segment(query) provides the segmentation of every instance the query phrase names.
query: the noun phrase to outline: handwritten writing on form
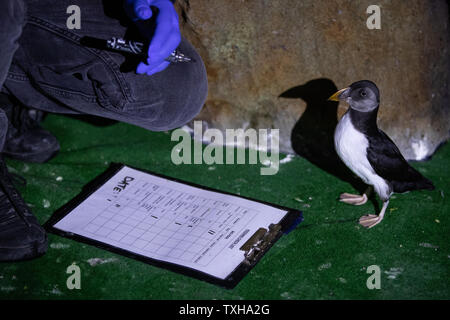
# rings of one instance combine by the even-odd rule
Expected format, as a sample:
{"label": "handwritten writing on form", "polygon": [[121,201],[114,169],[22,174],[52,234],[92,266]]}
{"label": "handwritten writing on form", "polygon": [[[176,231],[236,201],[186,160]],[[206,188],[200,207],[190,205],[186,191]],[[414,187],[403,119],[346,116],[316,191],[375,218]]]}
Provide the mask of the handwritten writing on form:
{"label": "handwritten writing on form", "polygon": [[272,223],[278,223],[286,215],[287,211],[238,197],[201,189],[162,178],[124,166],[121,170],[62,219],[53,226],[58,229],[85,237],[153,259],[172,263],[200,271],[224,280],[244,260],[244,252],[239,249],[260,227],[267,228]]}

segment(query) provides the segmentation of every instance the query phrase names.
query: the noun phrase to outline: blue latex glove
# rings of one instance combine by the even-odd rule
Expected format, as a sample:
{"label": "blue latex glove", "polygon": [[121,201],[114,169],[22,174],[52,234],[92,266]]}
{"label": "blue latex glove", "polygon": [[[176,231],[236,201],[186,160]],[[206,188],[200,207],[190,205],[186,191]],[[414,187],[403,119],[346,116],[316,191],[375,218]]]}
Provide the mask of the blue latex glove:
{"label": "blue latex glove", "polygon": [[148,54],[147,63],[141,62],[135,71],[139,74],[144,74],[151,75],[161,71],[168,67],[170,62],[164,60],[178,47],[181,40],[181,36],[179,26],[178,15],[171,1],[167,0],[125,0],[124,6],[127,14],[138,26],[141,31],[145,36],[145,30],[142,30],[142,21],[150,19],[152,16],[151,6],[158,8],[159,12],[156,18],[156,28],[148,50]]}

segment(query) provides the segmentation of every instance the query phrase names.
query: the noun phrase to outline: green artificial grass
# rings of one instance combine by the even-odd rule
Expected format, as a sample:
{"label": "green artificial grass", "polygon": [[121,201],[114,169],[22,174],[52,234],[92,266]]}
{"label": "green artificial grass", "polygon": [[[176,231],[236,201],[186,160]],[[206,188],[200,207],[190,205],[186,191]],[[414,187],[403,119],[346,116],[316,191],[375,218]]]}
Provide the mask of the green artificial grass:
{"label": "green artificial grass", "polygon": [[[281,165],[278,174],[271,176],[260,176],[261,165],[173,165],[170,159],[172,148],[178,143],[170,141],[170,133],[156,133],[126,124],[119,123],[106,127],[100,127],[72,118],[50,115],[43,125],[57,136],[61,144],[61,152],[47,164],[31,164],[9,160],[8,164],[11,171],[19,174],[27,180],[27,187],[18,187],[41,223],[47,221],[54,211],[78,194],[84,185],[106,169],[110,162],[119,162],[221,190],[302,210],[305,220],[297,229],[280,239],[235,289],[228,290],[81,243],[54,235],[49,234],[49,250],[45,256],[31,261],[0,264],[0,298],[9,299],[23,298],[30,299],[450,299],[449,197],[450,183],[450,146],[446,145],[435,154],[431,161],[412,165],[434,182],[437,190],[416,192],[393,196],[384,221],[373,229],[367,230],[358,225],[357,220],[362,215],[375,212],[371,202],[357,208],[336,201],[340,192],[355,192],[350,185],[324,172],[304,159],[297,157]],[[69,275],[65,271],[74,262],[81,268],[81,290],[69,290],[65,284]],[[366,267],[377,264],[381,269],[381,290],[369,290],[366,286],[367,274]]]}

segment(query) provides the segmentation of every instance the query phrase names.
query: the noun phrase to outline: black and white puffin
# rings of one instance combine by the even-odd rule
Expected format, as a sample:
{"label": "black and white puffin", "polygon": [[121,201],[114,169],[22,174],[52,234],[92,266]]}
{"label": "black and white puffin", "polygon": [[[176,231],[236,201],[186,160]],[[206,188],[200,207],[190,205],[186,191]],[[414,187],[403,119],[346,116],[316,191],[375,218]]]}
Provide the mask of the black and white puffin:
{"label": "black and white puffin", "polygon": [[380,97],[379,90],[373,82],[365,80],[353,83],[348,87],[340,90],[331,96],[328,100],[337,101],[346,101],[350,107],[340,120],[335,130],[334,139],[337,154],[349,168],[369,186],[368,190],[362,195],[355,195],[344,193],[340,195],[340,201],[358,206],[364,204],[373,188],[383,202],[382,208],[379,215],[365,215],[358,220],[362,226],[370,228],[381,222],[388,206],[390,197],[394,193],[402,193],[414,190],[426,189],[430,191],[434,189],[433,183],[408,164],[393,141],[381,130],[377,126],[377,114],[379,109]]}

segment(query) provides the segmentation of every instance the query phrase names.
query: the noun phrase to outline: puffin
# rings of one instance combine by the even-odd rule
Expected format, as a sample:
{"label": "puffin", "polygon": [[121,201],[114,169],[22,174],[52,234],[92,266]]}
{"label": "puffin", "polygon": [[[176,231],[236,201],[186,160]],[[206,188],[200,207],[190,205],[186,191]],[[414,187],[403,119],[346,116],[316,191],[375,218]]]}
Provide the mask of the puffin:
{"label": "puffin", "polygon": [[415,190],[433,190],[434,186],[432,182],[408,164],[395,144],[388,135],[377,127],[377,117],[380,101],[380,91],[374,82],[368,80],[356,81],[349,86],[334,93],[328,100],[333,101],[344,101],[348,103],[349,107],[338,123],[334,133],[334,145],[338,155],[349,169],[363,181],[369,188],[361,195],[342,193],[338,199],[342,202],[354,205],[361,205],[367,202],[371,192],[375,191],[383,203],[381,210],[378,215],[370,214],[362,216],[359,220],[359,224],[367,228],[371,228],[380,223],[383,219],[389,204],[389,200],[393,193],[403,193]]}

